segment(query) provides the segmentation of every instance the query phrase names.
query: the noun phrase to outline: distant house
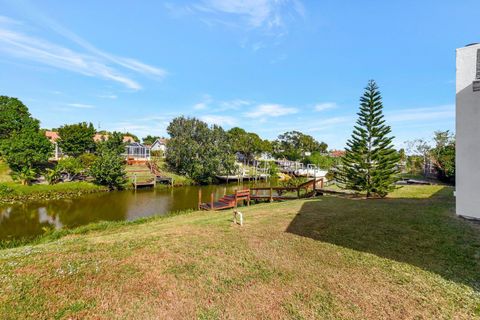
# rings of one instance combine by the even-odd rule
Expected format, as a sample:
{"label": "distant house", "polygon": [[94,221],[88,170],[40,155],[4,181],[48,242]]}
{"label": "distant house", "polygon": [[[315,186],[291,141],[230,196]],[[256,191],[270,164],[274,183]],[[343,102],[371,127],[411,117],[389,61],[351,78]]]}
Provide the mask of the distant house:
{"label": "distant house", "polygon": [[133,143],[128,143],[125,148],[125,152],[124,155],[128,163],[141,162],[146,162],[150,160],[150,149],[144,145],[140,143],[136,142],[131,142]]}
{"label": "distant house", "polygon": [[[50,160],[57,160],[61,159],[64,155],[61,149],[58,145],[58,141],[60,138],[59,133],[56,131],[45,130],[45,135],[49,141],[53,144],[54,144],[54,151],[53,158]],[[108,134],[104,134],[96,133],[93,138],[94,142],[96,142],[96,143],[108,140],[109,136]],[[124,135],[123,138],[123,142],[128,144],[135,143],[135,142],[134,138],[128,135]],[[150,156],[148,151],[148,158]]]}
{"label": "distant house", "polygon": [[104,134],[96,133],[93,138],[94,141],[96,142],[100,142],[108,140],[109,136],[108,134]]}
{"label": "distant house", "polygon": [[271,153],[266,152],[262,152],[256,159],[256,160],[263,161],[274,161],[276,160]]}
{"label": "distant house", "polygon": [[123,142],[128,143],[133,143],[137,142],[135,140],[132,136],[126,135],[123,138]]}
{"label": "distant house", "polygon": [[150,150],[153,151],[162,151],[164,154],[166,150],[166,139],[156,139],[152,145],[150,146]]}
{"label": "distant house", "polygon": [[57,141],[58,141],[60,137],[57,131],[51,131],[47,130],[46,132],[45,130],[45,135],[50,142],[54,145],[54,152],[52,161],[53,160],[58,160],[63,157],[63,154],[61,150],[58,145]]}
{"label": "distant house", "polygon": [[343,150],[331,150],[329,153],[330,157],[336,158],[340,158],[344,156],[345,155],[345,151]]}

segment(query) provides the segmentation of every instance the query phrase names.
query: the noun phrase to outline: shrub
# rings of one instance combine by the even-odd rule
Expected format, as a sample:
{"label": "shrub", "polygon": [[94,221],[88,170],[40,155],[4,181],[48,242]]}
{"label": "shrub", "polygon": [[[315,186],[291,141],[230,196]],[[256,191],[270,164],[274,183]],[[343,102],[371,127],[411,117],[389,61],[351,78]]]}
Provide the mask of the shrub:
{"label": "shrub", "polygon": [[83,168],[83,169],[87,170],[90,168],[97,158],[97,157],[95,154],[91,153],[84,153],[78,157],[78,160]]}
{"label": "shrub", "polygon": [[57,170],[62,173],[67,175],[67,181],[70,181],[76,177],[83,172],[84,172],[84,168],[81,163],[79,159],[71,157],[66,158],[62,159],[58,162],[56,169]]}
{"label": "shrub", "polygon": [[15,191],[13,189],[8,186],[4,184],[0,184],[0,197],[2,196],[6,196],[11,194]]}
{"label": "shrub", "polygon": [[17,171],[14,171],[12,175],[13,179],[16,180],[20,181],[23,185],[30,185],[32,181],[36,179],[37,173],[35,169],[27,167],[24,167]]}
{"label": "shrub", "polygon": [[94,179],[94,182],[99,185],[103,185],[109,187],[110,190],[116,189],[122,189],[127,181],[124,165],[124,160],[113,150],[103,148],[99,156],[94,162],[91,167],[89,171],[91,175]]}

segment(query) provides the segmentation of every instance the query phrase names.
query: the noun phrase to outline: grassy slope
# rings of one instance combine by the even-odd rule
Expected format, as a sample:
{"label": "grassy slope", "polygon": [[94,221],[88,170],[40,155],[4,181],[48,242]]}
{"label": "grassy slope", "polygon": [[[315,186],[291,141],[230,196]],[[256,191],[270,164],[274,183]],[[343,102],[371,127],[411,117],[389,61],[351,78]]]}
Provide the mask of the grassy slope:
{"label": "grassy slope", "polygon": [[165,161],[163,158],[158,158],[158,157],[154,159],[154,160],[164,176],[168,177],[173,178],[174,182],[175,185],[179,186],[183,186],[190,185],[194,184],[194,181],[189,178],[188,177],[177,174],[169,170]]}
{"label": "grassy slope", "polygon": [[0,183],[7,182],[11,182],[12,180],[11,176],[10,175],[10,169],[6,163],[0,160]]}
{"label": "grassy slope", "polygon": [[397,191],[392,199],[378,200],[354,200],[330,197],[259,205],[241,209],[245,216],[244,228],[231,224],[231,212],[200,212],[125,226],[118,226],[82,235],[71,235],[49,243],[0,251],[0,318],[124,318],[147,319],[170,318],[280,318],[423,319],[465,319],[480,318],[480,230],[452,215],[452,189],[439,186],[410,186]]}
{"label": "grassy slope", "polygon": [[[169,170],[168,169],[166,164],[163,158],[154,158],[153,161],[155,161],[157,165],[163,176],[173,178],[175,186],[180,186],[191,185],[195,183],[190,179],[185,176],[179,175]],[[152,178],[154,175],[150,173],[149,168],[145,165],[126,165],[127,176],[129,181],[133,181],[134,174],[138,175],[137,176],[137,181],[144,181]]]}

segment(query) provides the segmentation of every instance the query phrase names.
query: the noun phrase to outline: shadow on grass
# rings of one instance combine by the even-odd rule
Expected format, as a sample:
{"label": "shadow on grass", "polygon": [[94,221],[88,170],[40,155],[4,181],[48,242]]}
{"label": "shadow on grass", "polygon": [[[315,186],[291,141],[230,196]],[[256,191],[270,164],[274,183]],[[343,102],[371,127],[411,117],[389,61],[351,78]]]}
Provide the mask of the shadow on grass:
{"label": "shadow on grass", "polygon": [[438,274],[447,279],[473,287],[476,291],[480,291],[480,229],[454,215],[454,199],[452,195],[453,188],[443,187],[427,198],[402,198],[367,200],[327,197],[317,200],[306,202],[287,228],[287,232],[359,251],[366,252],[382,257],[410,264]]}

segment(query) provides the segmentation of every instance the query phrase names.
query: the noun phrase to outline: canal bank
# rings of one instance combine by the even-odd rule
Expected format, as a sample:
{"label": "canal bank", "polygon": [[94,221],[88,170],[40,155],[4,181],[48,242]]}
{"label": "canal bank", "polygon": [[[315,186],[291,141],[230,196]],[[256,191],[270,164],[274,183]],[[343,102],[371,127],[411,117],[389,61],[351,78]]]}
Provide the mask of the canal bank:
{"label": "canal bank", "polygon": [[159,187],[151,189],[128,190],[107,192],[92,192],[69,197],[49,199],[41,198],[34,200],[0,205],[0,241],[9,241],[21,239],[32,239],[54,230],[69,229],[103,221],[131,221],[156,215],[164,215],[168,213],[196,209],[198,205],[198,195],[200,190],[204,196],[203,201],[207,201],[212,194],[216,197],[235,192],[235,190],[252,186],[252,184],[243,184],[231,183],[232,184],[174,187]]}

